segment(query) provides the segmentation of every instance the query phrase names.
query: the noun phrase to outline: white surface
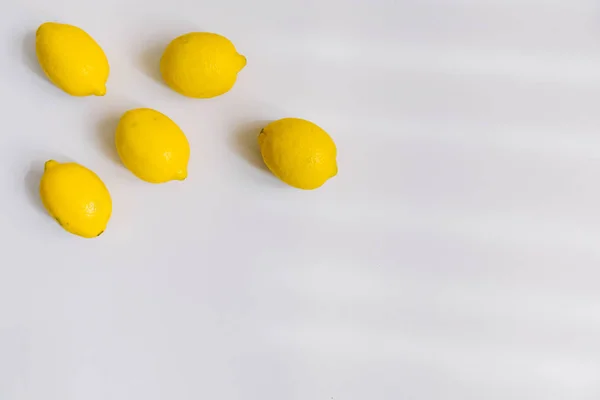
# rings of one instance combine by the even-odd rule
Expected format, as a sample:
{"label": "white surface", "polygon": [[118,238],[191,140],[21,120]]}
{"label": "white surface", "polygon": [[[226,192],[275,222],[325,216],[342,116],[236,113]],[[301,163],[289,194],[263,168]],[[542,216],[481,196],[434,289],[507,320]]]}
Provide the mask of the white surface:
{"label": "white surface", "polygon": [[[28,0],[4,4],[0,17],[0,52],[2,127],[0,137],[0,242],[0,400],[197,400],[365,400],[600,399],[600,187],[600,9],[595,1],[521,0],[384,0],[236,1],[160,0],[126,1]],[[254,138],[263,122],[287,116],[310,118],[330,132],[339,146],[340,175],[316,192],[304,192],[285,187],[262,169]],[[153,107],[172,117],[186,131],[192,146],[189,181],[154,187],[137,180],[117,162],[111,140],[116,121],[125,110],[139,106]],[[175,36],[193,30],[217,31],[230,37],[249,61],[233,91],[217,99],[199,102],[181,97],[157,81],[157,63],[163,46]],[[114,198],[114,214],[108,230],[99,240],[83,240],[65,233],[41,209],[36,190],[44,160],[75,160],[95,170],[108,184]],[[112,69],[106,98],[68,98],[41,76],[35,59],[33,38],[37,26],[48,19],[72,23],[89,31],[106,50]]]}

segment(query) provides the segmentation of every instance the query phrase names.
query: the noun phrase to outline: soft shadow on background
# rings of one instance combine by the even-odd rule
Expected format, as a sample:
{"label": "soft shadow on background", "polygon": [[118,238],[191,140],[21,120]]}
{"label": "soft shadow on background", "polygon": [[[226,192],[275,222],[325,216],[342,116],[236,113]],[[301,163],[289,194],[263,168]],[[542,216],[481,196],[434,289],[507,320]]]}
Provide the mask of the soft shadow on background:
{"label": "soft shadow on background", "polygon": [[257,139],[260,132],[271,120],[258,120],[240,124],[234,131],[229,140],[229,145],[232,150],[244,159],[247,163],[256,168],[270,174],[270,172],[262,159]]}
{"label": "soft shadow on background", "polygon": [[160,60],[165,49],[170,40],[166,39],[164,40],[157,40],[143,47],[143,49],[138,56],[137,62],[137,66],[144,74],[160,84],[166,86],[162,78],[160,71]]}
{"label": "soft shadow on background", "polygon": [[115,134],[121,115],[114,114],[110,114],[97,121],[95,133],[94,142],[103,154],[106,157],[117,164],[122,165],[115,146]]}
{"label": "soft shadow on background", "polygon": [[27,68],[39,77],[45,81],[49,83],[44,73],[39,64],[36,53],[36,31],[30,31],[25,34],[22,43],[22,59]]}
{"label": "soft shadow on background", "polygon": [[25,187],[27,198],[30,204],[38,211],[45,214],[45,210],[40,197],[39,191],[40,183],[44,170],[44,165],[45,161],[36,161],[31,163],[25,175],[24,179]]}

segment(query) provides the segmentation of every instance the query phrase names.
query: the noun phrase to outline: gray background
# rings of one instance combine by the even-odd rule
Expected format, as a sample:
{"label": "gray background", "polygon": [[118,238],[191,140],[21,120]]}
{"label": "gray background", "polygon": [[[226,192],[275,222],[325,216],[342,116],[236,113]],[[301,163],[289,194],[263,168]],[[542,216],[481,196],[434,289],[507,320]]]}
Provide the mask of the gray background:
{"label": "gray background", "polygon": [[[588,0],[445,0],[397,1],[156,0],[136,1],[27,0],[4,3],[0,18],[1,129],[0,140],[0,398],[4,400],[199,400],[365,400],[600,399],[600,188],[600,5]],[[303,192],[286,187],[263,169],[254,138],[264,123],[287,115],[312,119],[332,134],[339,148],[339,175],[318,192]],[[187,182],[154,186],[138,180],[120,165],[111,140],[119,116],[129,108],[153,107],[174,119],[188,135],[193,153]],[[177,35],[195,30],[215,31],[230,37],[249,62],[231,93],[209,101],[187,99],[169,90],[158,78],[158,60],[165,45]],[[45,160],[76,160],[97,172],[108,185],[114,199],[114,214],[106,234],[94,241],[68,235],[42,210],[36,190]],[[50,19],[82,26],[106,49],[112,69],[105,98],[71,98],[43,78],[34,55],[35,28]]]}

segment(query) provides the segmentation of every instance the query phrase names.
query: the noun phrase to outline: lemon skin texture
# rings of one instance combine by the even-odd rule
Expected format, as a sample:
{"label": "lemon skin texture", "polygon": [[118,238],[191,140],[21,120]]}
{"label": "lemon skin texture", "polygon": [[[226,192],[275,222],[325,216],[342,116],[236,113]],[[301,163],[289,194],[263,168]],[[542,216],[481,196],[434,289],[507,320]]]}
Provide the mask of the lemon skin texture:
{"label": "lemon skin texture", "polygon": [[44,206],[50,215],[68,232],[86,238],[92,238],[100,236],[105,230],[112,213],[112,200],[109,192],[102,180],[92,171],[76,163],[61,163],[51,160],[45,163],[45,170],[40,183],[40,195]]}
{"label": "lemon skin texture", "polygon": [[329,134],[312,122],[297,118],[284,118],[268,124],[260,133],[258,138],[261,154],[266,165],[273,174],[289,185],[300,189],[309,190],[319,188],[328,180],[336,175],[338,171],[337,162],[337,151],[336,146]]}
{"label": "lemon skin texture", "polygon": [[173,40],[166,48],[161,59],[160,68],[162,76],[167,85],[177,92],[185,96],[193,98],[212,98],[226,93],[234,86],[238,73],[246,66],[246,58],[237,52],[235,47],[230,40],[218,34],[205,32],[193,32],[181,36]]}
{"label": "lemon skin texture", "polygon": [[36,54],[41,67],[50,81],[67,93],[74,96],[88,96],[92,95],[103,96],[106,92],[106,84],[110,70],[108,60],[103,50],[93,38],[80,28],[71,25],[51,22],[41,24],[36,33]]}
{"label": "lemon skin texture", "polygon": [[118,153],[124,165],[135,175],[146,182],[155,183],[163,183],[174,180],[183,180],[187,178],[187,167],[190,156],[190,149],[188,141],[182,130],[167,116],[155,110],[147,108],[128,110],[120,119],[115,136],[115,142]]}

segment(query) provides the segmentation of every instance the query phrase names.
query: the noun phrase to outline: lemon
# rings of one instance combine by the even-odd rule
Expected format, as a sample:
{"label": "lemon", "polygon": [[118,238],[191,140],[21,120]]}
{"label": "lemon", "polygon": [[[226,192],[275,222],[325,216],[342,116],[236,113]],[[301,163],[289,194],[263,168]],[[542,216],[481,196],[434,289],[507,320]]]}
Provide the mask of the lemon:
{"label": "lemon", "polygon": [[121,118],[117,127],[115,139],[117,151],[124,165],[139,178],[150,183],[162,183],[173,180],[184,180],[187,176],[187,167],[190,155],[190,149],[188,141],[184,133],[170,118],[155,110],[146,108],[128,110]]}
{"label": "lemon", "polygon": [[174,39],[167,47],[161,59],[160,65],[161,73],[165,82],[174,90],[183,95],[194,98],[212,98],[228,92],[236,82],[238,72],[242,70],[246,64],[246,58],[242,55],[238,54],[233,44],[226,38],[215,33],[199,32],[192,32]]}
{"label": "lemon", "polygon": [[45,170],[40,183],[40,196],[45,207],[51,216],[68,232],[87,238],[97,237],[104,232],[112,212],[112,202],[111,197],[106,187],[99,177],[92,171],[76,163],[61,163],[51,160],[45,163]]}
{"label": "lemon", "polygon": [[294,187],[307,190],[319,188],[329,179],[335,176],[338,172],[336,157],[337,153],[336,146],[332,139],[325,131],[315,124],[306,120],[295,118],[284,118],[268,124],[260,133],[258,139],[263,160],[272,173],[286,183]]}
{"label": "lemon", "polygon": [[93,38],[80,28],[66,24],[49,22],[41,25],[38,29],[36,35],[36,51],[39,62],[43,70],[51,82],[69,94],[75,96],[87,96],[91,95],[102,96],[106,93],[106,84],[109,74],[109,66],[107,58],[102,49]]}

